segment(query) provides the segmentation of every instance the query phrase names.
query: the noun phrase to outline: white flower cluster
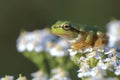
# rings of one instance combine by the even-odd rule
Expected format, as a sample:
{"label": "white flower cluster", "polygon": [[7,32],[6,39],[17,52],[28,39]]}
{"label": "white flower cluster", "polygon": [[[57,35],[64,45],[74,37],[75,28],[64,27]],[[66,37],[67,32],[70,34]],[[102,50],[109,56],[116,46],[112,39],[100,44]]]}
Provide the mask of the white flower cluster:
{"label": "white flower cluster", "polygon": [[66,56],[68,55],[68,51],[67,50],[70,46],[68,42],[62,39],[59,39],[56,43],[54,42],[52,47],[49,47],[49,49],[47,51],[53,56],[61,57]]}
{"label": "white flower cluster", "polygon": [[45,29],[43,30],[36,30],[32,32],[25,32],[27,31],[22,32],[17,41],[17,48],[19,52],[28,51],[33,51],[33,50],[37,52],[43,51],[45,49],[45,45],[49,42],[55,39],[55,36],[51,34],[49,29]]}
{"label": "white flower cluster", "polygon": [[38,71],[31,74],[31,76],[34,77],[30,80],[48,80],[48,75],[46,74],[42,71]]}
{"label": "white flower cluster", "polygon": [[[85,49],[84,51],[75,51],[75,52],[71,50],[70,49],[70,54],[73,56],[75,56],[78,54],[81,54],[81,56],[77,56],[78,57],[79,57],[77,61],[76,62],[79,66],[80,67],[78,71],[78,77],[80,78],[85,77],[87,77],[98,78],[96,77],[101,78],[99,77],[98,76],[98,75],[103,76],[101,77],[106,76],[107,76],[107,71],[109,71],[113,73],[118,76],[119,74],[120,76],[120,63],[119,56],[120,52],[119,54],[115,49],[112,48],[107,51],[102,50],[98,49],[99,50],[94,50],[90,48],[87,48],[89,49]],[[91,79],[94,80],[99,80],[97,79]],[[75,55],[72,55],[73,54]]]}
{"label": "white flower cluster", "polygon": [[[52,77],[49,78],[49,77],[45,72],[40,70],[31,74],[32,78],[32,79],[29,80],[71,80],[69,76],[69,73],[63,69],[59,67],[57,68],[56,68],[52,70],[51,71]],[[14,76],[7,75],[4,77],[0,78],[0,80],[26,80],[28,79],[24,76],[22,76],[21,73],[17,79],[14,79]]]}
{"label": "white flower cluster", "polygon": [[107,24],[107,28],[108,32],[107,30],[107,34],[109,37],[109,42],[108,46],[111,47],[120,47],[120,21],[118,20],[115,20],[111,21],[111,22]]}
{"label": "white flower cluster", "polygon": [[58,67],[58,68],[53,69],[51,72],[52,76],[49,80],[71,80],[67,71],[63,70],[63,69]]}
{"label": "white flower cluster", "polygon": [[52,56],[57,56],[59,57],[69,55],[66,53],[68,53],[66,49],[70,48],[69,47],[69,45],[65,40],[61,39],[60,39],[51,33],[50,29],[44,29],[42,30],[36,30],[32,32],[25,32],[27,31],[22,32],[18,39],[17,40],[17,48],[19,52],[30,51],[36,51],[34,52],[39,53],[43,51],[50,53]]}
{"label": "white flower cluster", "polygon": [[26,80],[28,79],[24,76],[23,76],[20,74],[18,79],[15,80]]}
{"label": "white flower cluster", "polygon": [[90,48],[86,48],[85,50],[78,49],[80,50],[74,50],[71,48],[72,49],[68,49],[68,50],[70,54],[70,56],[74,56],[78,53],[84,53],[93,51],[93,48],[89,47]]}
{"label": "white flower cluster", "polygon": [[100,73],[96,75],[98,76],[90,77],[89,77],[84,80],[118,80],[120,79],[116,77],[112,77],[104,78],[102,74],[103,73],[98,72]]}
{"label": "white flower cluster", "polygon": [[[7,75],[9,76],[2,77],[0,80],[11,80],[16,80],[13,78],[15,77],[13,76]],[[26,80],[28,79],[24,76],[21,76],[21,75],[17,78],[19,79],[16,79],[17,80]]]}
{"label": "white flower cluster", "polygon": [[0,79],[1,80],[14,80],[14,77],[9,75],[1,78]]}

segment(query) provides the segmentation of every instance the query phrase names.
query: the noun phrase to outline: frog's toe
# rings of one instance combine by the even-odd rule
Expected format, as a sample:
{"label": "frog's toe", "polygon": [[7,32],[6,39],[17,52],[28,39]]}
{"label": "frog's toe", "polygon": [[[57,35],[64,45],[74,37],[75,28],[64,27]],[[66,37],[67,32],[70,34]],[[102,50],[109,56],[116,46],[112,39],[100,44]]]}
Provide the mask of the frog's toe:
{"label": "frog's toe", "polygon": [[98,38],[95,42],[94,46],[94,50],[99,49],[104,49],[104,47],[108,42],[108,38],[104,33],[100,32],[96,35],[98,35]]}
{"label": "frog's toe", "polygon": [[103,43],[103,40],[99,38],[100,39],[97,39],[93,48],[95,50],[99,49],[103,50],[105,45],[105,43]]}

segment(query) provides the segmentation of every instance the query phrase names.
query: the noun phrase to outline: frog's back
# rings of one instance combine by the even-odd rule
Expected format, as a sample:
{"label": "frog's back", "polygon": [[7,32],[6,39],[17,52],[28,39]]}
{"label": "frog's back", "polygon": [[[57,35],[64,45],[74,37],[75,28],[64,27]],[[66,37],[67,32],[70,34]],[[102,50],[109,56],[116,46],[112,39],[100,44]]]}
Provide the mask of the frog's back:
{"label": "frog's back", "polygon": [[78,26],[80,31],[84,31],[85,32],[90,31],[94,31],[96,33],[98,31],[105,32],[105,28],[103,27],[95,26],[83,25],[85,24],[81,24]]}

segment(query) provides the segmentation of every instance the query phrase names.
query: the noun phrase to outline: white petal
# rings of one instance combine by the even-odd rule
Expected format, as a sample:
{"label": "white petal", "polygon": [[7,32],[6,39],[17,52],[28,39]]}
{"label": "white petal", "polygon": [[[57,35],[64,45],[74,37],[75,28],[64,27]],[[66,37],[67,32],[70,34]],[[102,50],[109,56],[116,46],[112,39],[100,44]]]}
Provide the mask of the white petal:
{"label": "white petal", "polygon": [[74,52],[70,52],[70,56],[74,56],[76,53],[77,55],[77,51],[72,51]]}
{"label": "white petal", "polygon": [[77,77],[78,76],[80,78],[84,77],[83,76],[83,73],[78,73]]}
{"label": "white petal", "polygon": [[32,51],[34,49],[34,45],[31,43],[30,43],[26,45],[26,49],[29,51]]}

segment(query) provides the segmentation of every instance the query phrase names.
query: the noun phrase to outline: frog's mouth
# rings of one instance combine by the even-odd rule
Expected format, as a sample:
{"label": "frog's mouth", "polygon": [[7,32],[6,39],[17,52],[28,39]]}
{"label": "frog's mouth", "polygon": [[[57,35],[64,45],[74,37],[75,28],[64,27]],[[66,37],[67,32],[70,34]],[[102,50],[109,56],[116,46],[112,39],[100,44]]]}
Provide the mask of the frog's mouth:
{"label": "frog's mouth", "polygon": [[70,39],[68,40],[75,38],[76,36],[75,35],[71,35],[66,33],[56,33],[56,35],[66,39]]}

